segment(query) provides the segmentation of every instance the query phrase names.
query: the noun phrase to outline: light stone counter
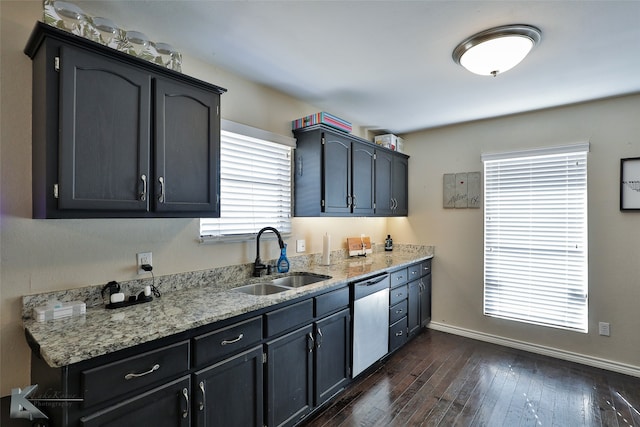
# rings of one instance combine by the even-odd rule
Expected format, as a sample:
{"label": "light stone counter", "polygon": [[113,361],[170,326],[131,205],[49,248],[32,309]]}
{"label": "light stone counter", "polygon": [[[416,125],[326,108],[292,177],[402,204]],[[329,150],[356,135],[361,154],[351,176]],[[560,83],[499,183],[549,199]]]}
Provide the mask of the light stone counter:
{"label": "light stone counter", "polygon": [[[317,265],[317,256],[299,260],[292,256],[292,272],[303,271],[332,276],[331,279],[272,295],[262,296],[248,295],[231,289],[253,280],[265,281],[266,277],[259,279],[248,279],[238,282],[238,277],[248,277],[235,275],[235,280],[229,280],[233,275],[228,276],[225,282],[203,283],[203,277],[194,273],[174,276],[170,284],[168,279],[156,278],[156,285],[161,284],[162,296],[147,303],[111,310],[105,309],[100,300],[100,286],[84,290],[87,303],[87,315],[43,322],[38,322],[28,317],[33,307],[53,297],[61,301],[69,301],[77,297],[79,291],[62,292],[28,296],[23,297],[24,328],[33,341],[43,359],[52,367],[59,367],[75,363],[196,328],[335,287],[377,272],[391,270],[433,257],[433,246],[397,245],[393,252],[378,252],[363,258],[342,258],[328,266]],[[90,306],[92,301],[99,301],[99,305]],[[332,261],[337,258],[332,252]],[[270,280],[279,275],[271,275]]]}

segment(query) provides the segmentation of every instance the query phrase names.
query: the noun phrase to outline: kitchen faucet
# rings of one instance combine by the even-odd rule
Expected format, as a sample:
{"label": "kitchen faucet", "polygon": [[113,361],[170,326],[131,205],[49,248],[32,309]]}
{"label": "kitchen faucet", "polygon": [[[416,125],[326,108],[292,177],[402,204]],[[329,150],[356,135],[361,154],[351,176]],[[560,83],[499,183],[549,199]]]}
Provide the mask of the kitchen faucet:
{"label": "kitchen faucet", "polygon": [[281,236],[278,230],[272,227],[264,227],[259,231],[257,235],[256,246],[256,258],[254,264],[253,277],[260,277],[263,271],[267,269],[266,265],[262,263],[260,256],[260,238],[263,232],[268,231],[272,231],[277,235],[278,239],[279,246],[281,250],[285,247]]}

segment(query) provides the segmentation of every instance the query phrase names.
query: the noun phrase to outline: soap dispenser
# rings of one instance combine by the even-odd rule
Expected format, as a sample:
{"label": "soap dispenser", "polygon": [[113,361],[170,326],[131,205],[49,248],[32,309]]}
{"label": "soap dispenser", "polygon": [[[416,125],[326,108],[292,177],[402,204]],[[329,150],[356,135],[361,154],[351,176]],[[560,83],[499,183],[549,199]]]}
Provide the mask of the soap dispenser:
{"label": "soap dispenser", "polygon": [[393,241],[389,234],[388,236],[387,234],[387,238],[385,239],[385,243],[384,250],[387,251],[392,251],[393,249]]}
{"label": "soap dispenser", "polygon": [[277,269],[278,273],[284,273],[288,272],[290,267],[290,263],[286,255],[286,250],[287,244],[284,244],[284,246],[281,250],[281,254],[277,262]]}

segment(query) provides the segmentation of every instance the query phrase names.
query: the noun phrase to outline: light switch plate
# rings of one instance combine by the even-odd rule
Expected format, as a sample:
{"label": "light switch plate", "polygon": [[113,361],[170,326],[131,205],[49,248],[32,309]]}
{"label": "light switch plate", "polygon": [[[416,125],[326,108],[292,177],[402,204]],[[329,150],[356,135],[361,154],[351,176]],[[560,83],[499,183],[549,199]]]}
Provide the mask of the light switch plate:
{"label": "light switch plate", "polygon": [[305,252],[306,250],[306,243],[304,239],[299,239],[301,240],[296,240],[296,252],[298,253]]}

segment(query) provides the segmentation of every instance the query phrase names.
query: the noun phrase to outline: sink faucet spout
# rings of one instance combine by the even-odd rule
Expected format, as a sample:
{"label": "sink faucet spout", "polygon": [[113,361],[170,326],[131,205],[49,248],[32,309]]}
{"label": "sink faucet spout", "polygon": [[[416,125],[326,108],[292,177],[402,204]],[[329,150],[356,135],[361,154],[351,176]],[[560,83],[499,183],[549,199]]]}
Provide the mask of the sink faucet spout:
{"label": "sink faucet spout", "polygon": [[263,271],[267,269],[267,267],[262,261],[260,257],[260,238],[262,234],[266,231],[271,231],[275,233],[278,239],[278,243],[281,250],[285,247],[283,240],[278,230],[273,227],[264,227],[258,232],[256,240],[256,258],[254,264],[253,277],[260,277]]}

